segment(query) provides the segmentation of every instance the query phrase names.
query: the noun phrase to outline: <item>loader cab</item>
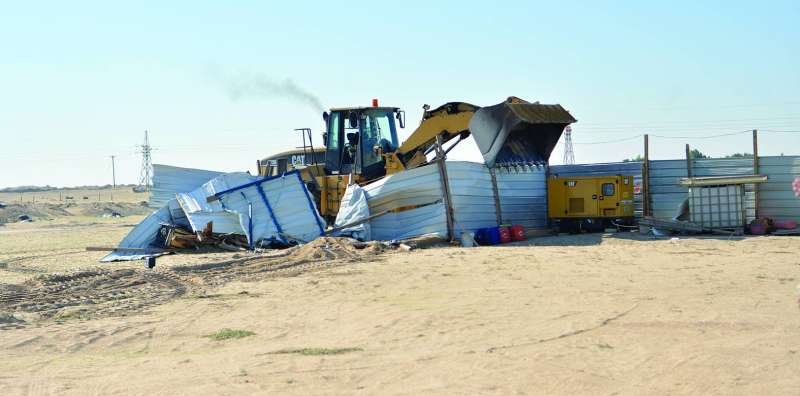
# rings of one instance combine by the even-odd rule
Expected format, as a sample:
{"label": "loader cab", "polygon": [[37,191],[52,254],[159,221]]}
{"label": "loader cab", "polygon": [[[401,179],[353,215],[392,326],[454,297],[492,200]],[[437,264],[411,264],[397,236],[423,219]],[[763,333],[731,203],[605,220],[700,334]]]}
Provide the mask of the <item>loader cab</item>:
{"label": "loader cab", "polygon": [[352,173],[360,176],[362,180],[370,180],[383,176],[385,172],[384,160],[381,154],[395,151],[398,147],[397,128],[395,120],[399,120],[403,128],[402,111],[397,108],[383,107],[370,107],[348,108],[331,109],[331,113],[324,113],[323,117],[326,122],[326,132],[324,136],[326,148],[325,164],[326,174],[333,175],[343,175]]}

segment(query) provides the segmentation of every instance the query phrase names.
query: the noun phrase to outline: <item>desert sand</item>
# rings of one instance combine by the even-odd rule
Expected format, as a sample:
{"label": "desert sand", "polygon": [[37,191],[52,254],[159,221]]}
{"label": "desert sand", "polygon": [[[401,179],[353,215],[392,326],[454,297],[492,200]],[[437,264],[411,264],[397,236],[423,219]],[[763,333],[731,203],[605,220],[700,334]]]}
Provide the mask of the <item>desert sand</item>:
{"label": "desert sand", "polygon": [[154,270],[145,270],[140,262],[97,264],[103,253],[81,251],[85,245],[114,245],[137,219],[124,217],[87,224],[40,222],[0,226],[0,311],[4,316],[0,338],[0,387],[3,395],[32,394],[692,394],[797,394],[800,389],[800,311],[796,289],[800,280],[800,243],[793,237],[651,239],[634,233],[544,237],[499,247],[466,248],[436,247],[405,252],[372,246],[358,250],[331,240],[313,248],[301,248],[255,256],[249,253],[200,253],[162,257]]}

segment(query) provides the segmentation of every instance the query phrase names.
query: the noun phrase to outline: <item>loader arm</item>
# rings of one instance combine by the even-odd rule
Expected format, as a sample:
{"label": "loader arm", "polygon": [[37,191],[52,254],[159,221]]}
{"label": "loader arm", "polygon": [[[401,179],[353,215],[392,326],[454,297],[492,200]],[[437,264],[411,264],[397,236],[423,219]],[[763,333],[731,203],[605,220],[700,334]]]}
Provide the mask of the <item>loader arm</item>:
{"label": "loader arm", "polygon": [[576,121],[569,113],[559,105],[547,105],[536,102],[532,103],[516,97],[512,96],[497,105],[482,107],[463,102],[449,102],[433,110],[426,110],[419,126],[395,152],[386,156],[386,174],[390,174],[424,165],[426,161],[425,155],[436,143],[437,136],[442,135],[444,143],[456,137],[464,138],[471,135],[479,148],[487,166],[504,165],[523,163],[547,163],[551,153],[566,126]]}
{"label": "loader arm", "polygon": [[424,154],[435,145],[437,136],[442,135],[444,143],[456,137],[465,137],[469,135],[469,124],[474,114],[481,107],[463,102],[449,102],[435,109],[425,111],[421,122],[417,129],[402,144],[395,153],[405,169],[410,169],[424,163]]}

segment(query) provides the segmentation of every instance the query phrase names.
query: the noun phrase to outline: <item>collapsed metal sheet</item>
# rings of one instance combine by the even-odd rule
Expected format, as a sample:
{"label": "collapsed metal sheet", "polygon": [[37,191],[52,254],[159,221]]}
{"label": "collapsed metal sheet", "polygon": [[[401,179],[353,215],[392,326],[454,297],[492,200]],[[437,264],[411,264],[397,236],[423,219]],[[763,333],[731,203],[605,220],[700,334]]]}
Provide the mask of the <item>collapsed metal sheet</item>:
{"label": "collapsed metal sheet", "polygon": [[220,192],[215,194],[222,208],[226,210],[238,213],[240,227],[243,229],[251,246],[260,242],[277,241],[286,242],[295,241],[308,242],[324,234],[324,221],[320,215],[308,190],[299,173],[295,171],[279,176],[261,179]]}
{"label": "collapsed metal sheet", "polygon": [[225,209],[219,201],[208,202],[207,197],[213,196],[219,192],[250,183],[258,179],[258,178],[243,172],[223,174],[212,179],[190,192],[177,194],[177,201],[187,218],[190,228],[195,232],[202,232],[209,223],[212,227],[211,232],[218,234],[246,234],[239,221],[239,214]]}
{"label": "collapsed metal sheet", "polygon": [[[234,173],[222,174],[204,183],[192,191],[177,194],[178,199],[172,199],[137,225],[120,243],[117,250],[103,258],[101,262],[137,260],[164,254],[154,245],[162,225],[191,227],[195,232],[202,232],[208,223],[212,223],[212,233],[232,233],[246,235],[251,244],[263,240],[279,240],[285,242],[292,240],[309,241],[324,233],[324,221],[320,216],[304,183],[296,171],[282,176],[271,178],[257,178],[245,173]],[[208,202],[207,197],[216,196],[219,200]]]}
{"label": "collapsed metal sheet", "polygon": [[[362,186],[367,197],[368,213],[376,213],[408,206],[423,205],[442,199],[441,183],[438,169],[434,166],[426,166],[398,173],[388,176],[368,185]],[[447,223],[444,204],[440,202],[435,204],[395,213],[388,213],[369,222],[370,230],[370,236],[372,240],[394,240],[410,238],[427,234],[434,234],[445,238],[447,234]]]}
{"label": "collapsed metal sheet", "polygon": [[[143,220],[128,233],[118,245],[118,250],[112,252],[100,260],[100,262],[126,261],[143,259],[163,255],[163,252],[157,252],[153,245],[156,240],[159,230],[163,224],[171,224],[173,222],[168,205],[163,207],[152,213]],[[154,249],[149,253],[147,249]],[[135,249],[133,250],[124,250],[126,249]]]}
{"label": "collapsed metal sheet", "polygon": [[153,208],[159,208],[167,204],[170,200],[174,199],[176,194],[191,191],[199,187],[204,183],[224,173],[220,172],[199,169],[187,168],[173,166],[160,164],[153,164],[153,185],[151,189],[148,205]]}

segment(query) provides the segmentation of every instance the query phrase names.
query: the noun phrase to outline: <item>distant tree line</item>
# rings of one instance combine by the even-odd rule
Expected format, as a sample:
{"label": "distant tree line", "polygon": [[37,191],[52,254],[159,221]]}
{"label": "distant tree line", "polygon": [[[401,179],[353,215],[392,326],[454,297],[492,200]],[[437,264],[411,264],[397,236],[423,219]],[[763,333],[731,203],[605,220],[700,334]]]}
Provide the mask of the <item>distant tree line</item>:
{"label": "distant tree line", "polygon": [[[691,159],[708,159],[713,158],[697,149],[690,149],[689,155]],[[749,153],[735,153],[733,154],[723,156],[718,158],[745,159],[753,158],[753,154]],[[623,162],[639,162],[644,161],[644,158],[638,153],[635,157],[624,159]]]}

